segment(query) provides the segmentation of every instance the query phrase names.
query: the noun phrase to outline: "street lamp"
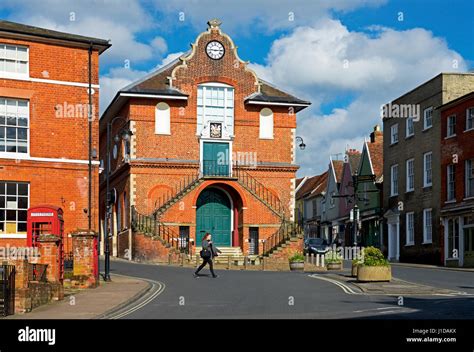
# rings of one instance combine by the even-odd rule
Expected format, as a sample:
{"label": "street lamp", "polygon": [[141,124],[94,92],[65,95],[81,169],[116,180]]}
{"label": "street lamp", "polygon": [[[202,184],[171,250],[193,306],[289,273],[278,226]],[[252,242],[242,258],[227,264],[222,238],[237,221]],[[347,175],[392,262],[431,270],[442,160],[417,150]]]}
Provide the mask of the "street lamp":
{"label": "street lamp", "polygon": [[304,142],[302,137],[298,136],[296,136],[296,141],[300,144],[298,145],[301,150],[304,150],[306,146],[306,144]]}
{"label": "street lamp", "polygon": [[117,135],[115,135],[114,140],[117,144],[120,140],[120,137],[124,141],[128,142],[133,134],[130,129],[125,127],[128,122],[123,117],[117,116],[107,124],[107,138],[106,145],[107,143],[106,154],[107,163],[106,172],[106,230],[104,241],[105,239],[105,256],[104,281],[110,281],[110,249],[109,240],[111,233],[112,204],[112,199],[110,192],[110,171],[111,167],[110,162],[110,154],[111,134],[111,130],[114,123],[118,120],[122,120],[124,122],[124,126],[121,129]]}

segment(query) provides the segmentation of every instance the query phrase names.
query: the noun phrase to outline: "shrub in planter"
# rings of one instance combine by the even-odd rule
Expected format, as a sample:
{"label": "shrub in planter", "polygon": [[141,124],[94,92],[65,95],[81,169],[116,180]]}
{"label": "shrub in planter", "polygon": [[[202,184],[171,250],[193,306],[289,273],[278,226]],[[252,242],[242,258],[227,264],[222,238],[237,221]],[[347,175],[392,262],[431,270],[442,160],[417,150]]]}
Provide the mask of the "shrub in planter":
{"label": "shrub in planter", "polygon": [[325,262],[328,270],[342,270],[343,268],[342,263],[342,259],[338,253],[331,251],[329,251],[325,256]]}
{"label": "shrub in planter", "polygon": [[364,253],[363,262],[357,266],[357,280],[362,282],[385,281],[391,281],[391,269],[390,265],[388,261],[384,256],[382,252],[378,248],[372,247],[366,247]]}
{"label": "shrub in planter", "polygon": [[290,270],[304,270],[304,265],[305,259],[304,255],[300,252],[295,252],[289,259]]}

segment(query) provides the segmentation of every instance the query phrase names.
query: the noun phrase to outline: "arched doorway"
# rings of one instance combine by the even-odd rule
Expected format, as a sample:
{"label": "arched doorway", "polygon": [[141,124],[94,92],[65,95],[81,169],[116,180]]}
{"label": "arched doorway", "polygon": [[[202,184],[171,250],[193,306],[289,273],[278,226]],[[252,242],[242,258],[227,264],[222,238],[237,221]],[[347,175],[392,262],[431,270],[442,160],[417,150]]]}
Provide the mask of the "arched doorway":
{"label": "arched doorway", "polygon": [[232,210],[231,201],[226,193],[222,189],[211,187],[202,191],[197,201],[196,222],[196,243],[200,245],[203,235],[207,232],[211,233],[213,241],[216,246],[231,246]]}

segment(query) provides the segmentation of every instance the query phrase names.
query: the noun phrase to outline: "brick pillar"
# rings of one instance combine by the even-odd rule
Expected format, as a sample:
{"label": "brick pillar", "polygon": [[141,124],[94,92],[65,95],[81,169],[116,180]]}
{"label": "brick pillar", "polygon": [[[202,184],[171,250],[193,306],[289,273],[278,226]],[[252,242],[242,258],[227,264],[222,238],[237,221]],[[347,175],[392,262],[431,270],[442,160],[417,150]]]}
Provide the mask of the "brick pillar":
{"label": "brick pillar", "polygon": [[80,286],[90,288],[97,287],[98,283],[97,262],[98,258],[96,249],[97,241],[97,234],[92,232],[90,233],[86,232],[80,232],[72,234],[72,243],[74,259],[73,272],[74,276],[80,277],[82,282]]}
{"label": "brick pillar", "polygon": [[39,264],[47,264],[47,280],[52,283],[56,283],[60,282],[60,258],[59,247],[61,239],[54,235],[40,235],[38,241],[40,243],[39,246],[40,257],[37,262]]}
{"label": "brick pillar", "polygon": [[37,263],[42,264],[47,264],[47,279],[51,287],[52,300],[60,300],[64,299],[64,289],[61,274],[61,261],[59,248],[61,240],[58,236],[52,235],[40,235],[38,240],[40,251],[40,257]]}
{"label": "brick pillar", "polygon": [[6,260],[6,264],[15,266],[15,314],[27,312],[31,310],[31,299],[28,287],[28,261],[25,259]]}

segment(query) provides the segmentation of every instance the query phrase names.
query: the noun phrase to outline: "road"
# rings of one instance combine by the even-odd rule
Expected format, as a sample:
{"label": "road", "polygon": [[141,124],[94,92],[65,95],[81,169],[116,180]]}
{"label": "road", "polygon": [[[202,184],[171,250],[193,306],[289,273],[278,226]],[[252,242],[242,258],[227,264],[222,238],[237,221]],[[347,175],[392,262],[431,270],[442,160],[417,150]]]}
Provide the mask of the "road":
{"label": "road", "polygon": [[[397,297],[362,294],[356,290],[347,292],[334,283],[321,279],[325,274],[314,278],[304,273],[286,272],[220,271],[217,280],[207,276],[193,278],[192,269],[175,267],[130,263],[119,261],[113,261],[111,267],[112,273],[144,278],[159,282],[163,287],[162,292],[145,305],[122,318],[129,319],[138,319],[231,318],[301,318],[336,319],[347,318],[408,319],[474,319],[474,296],[443,297],[445,296],[404,297],[403,306],[398,305]],[[425,283],[441,282],[438,287],[471,289],[474,273],[466,273],[428,269],[420,269],[395,267],[394,276],[410,281],[417,277]],[[458,283],[459,277],[465,281]]]}

